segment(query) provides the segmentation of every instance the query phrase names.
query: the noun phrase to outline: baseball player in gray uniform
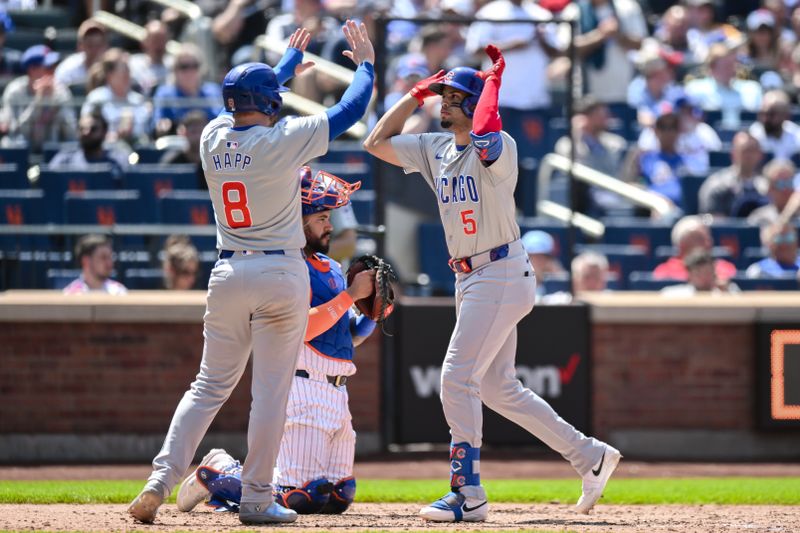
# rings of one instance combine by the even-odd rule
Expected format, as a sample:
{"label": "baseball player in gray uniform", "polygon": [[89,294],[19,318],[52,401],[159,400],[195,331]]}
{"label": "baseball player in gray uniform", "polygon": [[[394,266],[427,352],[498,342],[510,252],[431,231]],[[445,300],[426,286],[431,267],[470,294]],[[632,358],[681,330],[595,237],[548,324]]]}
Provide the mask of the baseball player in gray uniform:
{"label": "baseball player in gray uniform", "polygon": [[[363,145],[372,154],[404,169],[406,173],[419,172],[436,195],[455,278],[457,320],[443,365],[441,380],[441,401],[451,433],[451,492],[420,511],[421,517],[434,521],[481,521],[487,519],[489,503],[480,481],[479,462],[482,439],[482,402],[540,439],[567,459],[583,478],[582,493],[576,509],[585,514],[594,506],[622,455],[615,448],[580,433],[531,390],[523,387],[515,373],[516,325],[534,306],[536,278],[520,240],[520,231],[515,219],[514,191],[518,175],[516,142],[502,129],[497,100],[504,64],[501,52],[491,44],[486,50],[494,65],[484,72],[465,67],[440,72],[418,84],[381,118]],[[426,98],[437,94],[442,96],[441,125],[450,132],[400,135],[405,121]]]}
{"label": "baseball player in gray uniform", "polygon": [[287,52],[274,70],[263,63],[247,63],[233,68],[223,80],[222,89],[226,113],[211,121],[202,132],[200,153],[215,213],[219,259],[210,276],[204,325],[204,349],[199,374],[178,405],[163,446],[153,462],[154,469],[144,489],[131,504],[128,512],[138,521],[152,523],[160,505],[184,475],[207,428],[240,379],[252,351],[252,402],[248,432],[248,453],[242,473],[241,523],[252,524],[295,521],[297,513],[274,503],[271,481],[285,422],[288,395],[307,326],[309,277],[302,250],[306,243],[301,220],[300,183],[296,173],[299,166],[327,151],[329,141],[342,134],[363,116],[371,96],[374,80],[374,52],[365,27],[348,20],[342,30],[351,49],[344,53],[358,65],[354,79],[339,103],[316,116],[278,119],[284,82],[311,65],[301,60],[311,35],[304,28],[292,34]]}

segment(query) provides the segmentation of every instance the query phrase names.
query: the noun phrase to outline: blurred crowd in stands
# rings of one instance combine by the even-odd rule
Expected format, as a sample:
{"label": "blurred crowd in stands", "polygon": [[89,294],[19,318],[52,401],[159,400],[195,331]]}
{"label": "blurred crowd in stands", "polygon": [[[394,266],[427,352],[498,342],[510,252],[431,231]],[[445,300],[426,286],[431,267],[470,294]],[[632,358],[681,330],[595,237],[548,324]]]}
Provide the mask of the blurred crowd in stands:
{"label": "blurred crowd in stands", "polygon": [[[548,152],[575,156],[578,163],[665,197],[674,208],[670,221],[672,257],[655,266],[651,277],[686,282],[666,294],[738,291],[733,277],[796,277],[798,270],[797,213],[790,212],[800,158],[800,8],[799,0],[534,0],[199,0],[195,17],[145,0],[56,1],[16,0],[0,2],[0,83],[4,87],[0,124],[0,148],[26,147],[30,162],[51,170],[78,169],[105,163],[119,185],[142,147],[158,147],[158,163],[194,166],[197,190],[205,187],[197,149],[204,124],[221,110],[220,79],[230,66],[253,60],[275,64],[279,56],[269,51],[264,42],[282,42],[300,25],[312,30],[309,52],[350,69],[340,28],[344,16],[363,18],[376,40],[378,16],[429,19],[425,24],[396,19],[386,26],[382,101],[374,108],[373,119],[425,76],[459,65],[485,66],[484,46],[493,42],[503,50],[507,64],[499,99],[504,128],[516,138],[521,158],[538,164]],[[577,184],[561,203],[571,203],[582,213],[601,220],[617,217],[648,219],[652,214],[608,189]],[[571,286],[542,292],[543,301],[559,301],[567,294],[614,289],[608,258],[598,249],[576,254],[571,264]],[[711,228],[722,221],[759,227],[761,252],[750,265],[730,262],[717,250],[727,244],[713,241]],[[294,93],[325,105],[338,97],[345,87],[323,69],[312,69],[291,82]],[[526,234],[526,243],[540,279],[568,275],[553,255],[553,236],[539,230]],[[163,250],[166,287],[183,287],[183,273],[191,271],[191,242],[177,242]],[[144,28],[140,43],[121,37],[90,15],[96,5]],[[111,243],[92,240],[75,253],[84,280],[71,288],[97,287],[90,270],[105,260],[91,259]],[[405,124],[407,133],[436,130],[439,104],[432,98]],[[42,8],[59,10],[66,16],[53,27],[37,28],[28,14]],[[344,248],[353,253],[356,222],[352,219]],[[565,120],[568,96],[575,96],[571,125]],[[520,213],[529,216],[537,212],[520,197]],[[58,36],[75,35],[68,50]]]}

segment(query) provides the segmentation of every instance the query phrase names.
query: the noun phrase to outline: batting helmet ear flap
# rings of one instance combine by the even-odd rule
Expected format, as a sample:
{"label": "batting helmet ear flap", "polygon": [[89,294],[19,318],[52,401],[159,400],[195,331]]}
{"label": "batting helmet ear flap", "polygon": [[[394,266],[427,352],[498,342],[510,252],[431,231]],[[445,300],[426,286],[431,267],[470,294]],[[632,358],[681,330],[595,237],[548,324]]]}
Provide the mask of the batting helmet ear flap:
{"label": "batting helmet ear flap", "polygon": [[479,96],[474,94],[473,96],[469,96],[463,99],[460,105],[460,108],[467,118],[472,118],[477,107]]}

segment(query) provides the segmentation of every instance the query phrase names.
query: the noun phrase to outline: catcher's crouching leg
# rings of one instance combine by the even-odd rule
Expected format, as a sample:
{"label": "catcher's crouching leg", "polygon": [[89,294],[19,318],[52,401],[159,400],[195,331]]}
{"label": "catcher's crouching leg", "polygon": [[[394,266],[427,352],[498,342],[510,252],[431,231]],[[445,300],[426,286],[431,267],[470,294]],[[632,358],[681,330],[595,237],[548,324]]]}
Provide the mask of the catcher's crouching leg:
{"label": "catcher's crouching leg", "polygon": [[185,478],[179,489],[177,497],[177,506],[180,511],[188,512],[194,509],[198,504],[212,496],[208,485],[209,477],[214,478],[223,472],[233,475],[240,471],[239,463],[223,449],[212,449],[202,460],[199,467]]}
{"label": "catcher's crouching leg", "polygon": [[275,500],[278,504],[295,511],[299,514],[311,514],[318,513],[325,507],[328,502],[334,487],[326,478],[321,478],[316,480],[308,482],[304,486],[299,488],[291,487],[279,487],[275,495]]}
{"label": "catcher's crouching leg", "polygon": [[351,477],[342,480],[333,487],[333,491],[327,504],[320,512],[324,514],[340,514],[345,512],[353,502],[356,494],[356,482],[355,478]]}

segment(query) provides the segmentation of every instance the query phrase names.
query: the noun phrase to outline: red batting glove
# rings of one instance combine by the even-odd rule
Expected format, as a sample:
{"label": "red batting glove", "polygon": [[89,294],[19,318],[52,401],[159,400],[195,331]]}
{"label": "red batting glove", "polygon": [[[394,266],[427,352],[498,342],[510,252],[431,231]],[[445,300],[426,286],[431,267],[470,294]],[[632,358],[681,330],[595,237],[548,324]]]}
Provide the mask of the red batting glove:
{"label": "red batting glove", "polygon": [[484,80],[487,80],[492,77],[496,77],[499,83],[505,68],[505,61],[501,51],[494,45],[490,44],[485,49],[485,51],[492,61],[493,63],[491,67],[485,71],[479,73]]}
{"label": "red batting glove", "polygon": [[431,84],[442,82],[445,75],[445,70],[440,70],[439,72],[429,77],[418,82],[408,93],[417,100],[420,108],[423,105],[425,98],[436,95],[429,88]]}

